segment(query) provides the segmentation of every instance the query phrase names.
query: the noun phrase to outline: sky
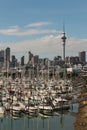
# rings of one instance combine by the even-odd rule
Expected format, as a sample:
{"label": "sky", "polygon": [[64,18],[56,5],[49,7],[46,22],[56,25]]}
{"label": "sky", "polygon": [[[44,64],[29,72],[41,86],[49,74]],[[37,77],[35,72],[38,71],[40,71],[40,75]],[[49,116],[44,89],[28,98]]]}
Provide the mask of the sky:
{"label": "sky", "polygon": [[53,59],[55,56],[60,55],[62,56],[62,38],[61,40],[63,29],[63,25],[64,23],[67,40],[66,38],[66,56],[78,56],[78,52],[83,51],[87,51],[87,0],[0,0],[0,50],[10,47],[11,49],[11,54],[16,56],[19,60],[24,55],[27,62],[28,55],[28,51],[30,51],[35,55],[39,55],[39,57]]}

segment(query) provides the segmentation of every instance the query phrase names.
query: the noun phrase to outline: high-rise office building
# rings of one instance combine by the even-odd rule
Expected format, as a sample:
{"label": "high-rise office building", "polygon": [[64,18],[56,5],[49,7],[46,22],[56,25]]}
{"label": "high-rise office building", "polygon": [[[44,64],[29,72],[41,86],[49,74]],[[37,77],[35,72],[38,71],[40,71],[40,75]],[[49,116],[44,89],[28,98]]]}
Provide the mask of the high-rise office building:
{"label": "high-rise office building", "polygon": [[10,49],[11,48],[7,47],[4,52],[4,67],[9,67],[10,59]]}
{"label": "high-rise office building", "polygon": [[24,63],[24,56],[22,56],[21,59],[21,64],[23,67]]}
{"label": "high-rise office building", "polygon": [[0,50],[0,62],[4,62],[4,50]]}
{"label": "high-rise office building", "polygon": [[16,60],[15,55],[12,55],[11,59],[12,57],[11,62],[11,67],[15,67],[16,65]]}
{"label": "high-rise office building", "polygon": [[38,64],[39,57],[40,56],[36,55],[33,57],[34,63],[34,65]]}
{"label": "high-rise office building", "polygon": [[29,53],[29,59],[28,63],[31,64],[33,56],[33,55],[29,50],[28,55]]}
{"label": "high-rise office building", "polygon": [[8,46],[5,50],[4,55],[4,59],[5,61],[9,61],[10,63],[10,48]]}
{"label": "high-rise office building", "polygon": [[86,52],[85,51],[81,51],[80,53],[79,51],[79,61],[83,63],[86,62]]}
{"label": "high-rise office building", "polygon": [[72,56],[70,57],[66,57],[66,63],[68,63],[72,65],[80,63],[79,62],[79,57],[77,56]]}

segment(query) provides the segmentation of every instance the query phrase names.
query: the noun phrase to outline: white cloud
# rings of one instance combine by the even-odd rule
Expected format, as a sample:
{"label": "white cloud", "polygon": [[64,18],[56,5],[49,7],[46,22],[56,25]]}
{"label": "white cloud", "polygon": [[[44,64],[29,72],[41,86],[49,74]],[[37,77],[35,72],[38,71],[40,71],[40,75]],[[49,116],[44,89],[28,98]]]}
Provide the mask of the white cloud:
{"label": "white cloud", "polygon": [[50,25],[53,23],[47,22],[36,22],[38,23],[34,23],[26,25],[26,27],[38,27]]}
{"label": "white cloud", "polygon": [[30,30],[21,31],[14,34],[14,35],[19,36],[32,35],[42,34],[46,34],[49,33],[47,34],[56,33],[58,32],[55,30],[40,30],[32,29],[28,29]]}
{"label": "white cloud", "polygon": [[7,29],[2,29],[0,30],[0,34],[7,35],[12,35],[16,34],[19,30],[18,28],[9,28]]}
{"label": "white cloud", "polygon": [[24,29],[20,28],[17,26],[10,26],[10,27],[6,29],[2,29],[0,30],[0,34],[7,35],[21,36],[31,35],[44,34],[50,34],[53,33],[51,34],[56,33],[59,31],[48,29]]}
{"label": "white cloud", "polygon": [[[58,35],[50,35],[40,38],[32,40],[28,40],[12,43],[14,44],[10,43],[6,43],[2,44],[1,42],[0,47],[1,48],[3,48],[4,45],[4,47],[9,46],[11,48],[11,52],[14,52],[15,55],[17,55],[17,57],[24,55],[28,56],[28,51],[30,51],[35,55],[37,54],[41,56],[39,57],[41,57],[45,56],[43,57],[53,58],[54,56],[61,55],[62,57],[62,42],[61,35],[57,36]],[[82,39],[84,40],[73,38],[67,38],[66,43],[66,56],[71,56],[75,55],[77,56],[79,51],[84,51],[82,50],[86,51],[87,49],[87,40],[85,39],[86,40]]]}

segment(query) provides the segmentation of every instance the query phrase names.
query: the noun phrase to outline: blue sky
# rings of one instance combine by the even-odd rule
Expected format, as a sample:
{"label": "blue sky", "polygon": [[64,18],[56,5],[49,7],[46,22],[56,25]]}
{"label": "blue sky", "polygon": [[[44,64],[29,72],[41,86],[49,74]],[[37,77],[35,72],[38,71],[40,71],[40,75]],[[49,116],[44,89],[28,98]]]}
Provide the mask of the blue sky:
{"label": "blue sky", "polygon": [[28,52],[29,51],[30,51],[35,54],[39,54],[41,56],[39,57],[44,57],[53,58],[53,57],[58,55],[62,55],[62,40],[61,42],[62,29],[63,21],[65,24],[65,28],[67,37],[66,46],[66,56],[77,55],[79,51],[86,51],[87,45],[87,0],[7,0],[9,1],[4,0],[0,0],[0,49],[3,49],[7,47],[7,46],[11,47],[12,54],[15,54],[19,59],[24,54],[27,58]]}

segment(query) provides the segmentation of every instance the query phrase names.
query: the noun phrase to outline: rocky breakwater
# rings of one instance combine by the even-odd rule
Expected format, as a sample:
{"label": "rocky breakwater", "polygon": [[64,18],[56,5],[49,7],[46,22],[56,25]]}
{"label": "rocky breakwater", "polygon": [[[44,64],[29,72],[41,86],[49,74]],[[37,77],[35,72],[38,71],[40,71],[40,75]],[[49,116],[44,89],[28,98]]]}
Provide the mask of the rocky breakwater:
{"label": "rocky breakwater", "polygon": [[75,130],[87,130],[87,89],[84,93],[83,91],[79,97],[79,101],[80,99],[78,111],[76,118],[76,123],[75,121],[74,126]]}

